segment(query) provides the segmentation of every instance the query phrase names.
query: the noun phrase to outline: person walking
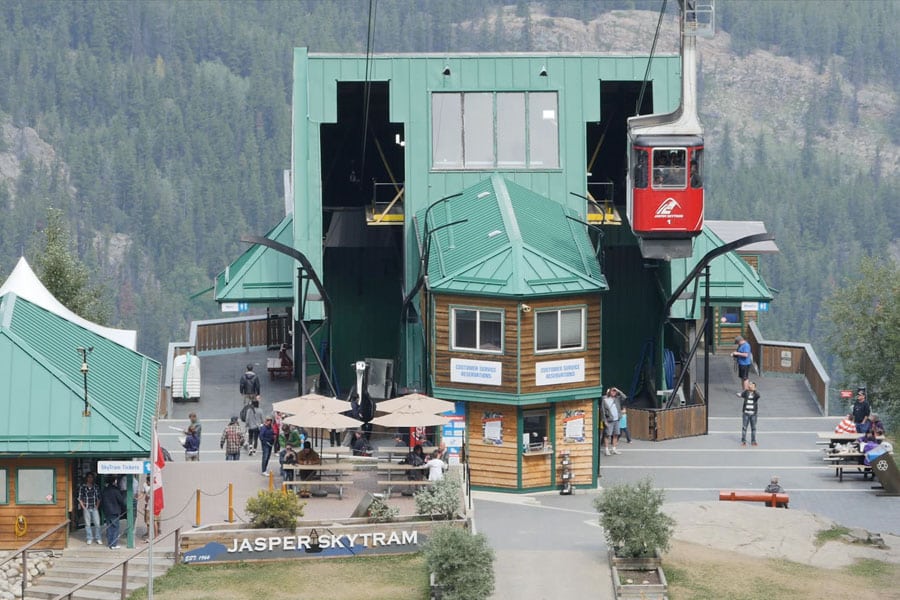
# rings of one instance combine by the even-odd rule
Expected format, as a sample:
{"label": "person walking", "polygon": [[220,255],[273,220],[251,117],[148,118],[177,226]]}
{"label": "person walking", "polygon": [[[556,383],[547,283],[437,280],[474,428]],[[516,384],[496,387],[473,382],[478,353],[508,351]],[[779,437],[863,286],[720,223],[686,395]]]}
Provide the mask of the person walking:
{"label": "person walking", "polygon": [[621,405],[622,397],[621,391],[614,387],[610,387],[601,401],[601,406],[604,424],[605,424],[605,455],[610,456],[610,441],[612,445],[612,453],[618,455],[620,452],[617,447],[620,434],[620,427],[619,425],[622,409]]}
{"label": "person walking", "polygon": [[[187,451],[187,446],[188,440],[191,436],[190,432],[192,428],[196,439],[196,447],[191,450],[197,453],[185,458],[190,461],[195,461],[199,460],[199,453],[202,431],[202,425],[199,421],[197,414],[194,412],[189,413],[189,423],[187,428],[182,432],[185,434],[186,438],[184,445]],[[192,446],[194,443],[192,440],[191,442]]]}
{"label": "person walking", "polygon": [[748,389],[749,375],[751,365],[753,361],[752,354],[752,350],[750,345],[743,336],[739,335],[734,339],[738,349],[730,354],[736,360],[738,369],[738,375],[742,383],[742,392],[735,393],[740,397]]}
{"label": "person walking", "polygon": [[633,443],[632,442],[627,422],[627,407],[622,407],[621,411],[621,415],[619,421],[619,427],[620,431],[619,440],[624,435],[628,444]]}
{"label": "person walking", "polygon": [[229,423],[222,432],[220,439],[220,448],[225,449],[226,461],[236,461],[240,459],[240,455],[241,449],[244,443],[244,435],[238,422],[238,416],[232,416]]}
{"label": "person walking", "polygon": [[260,428],[259,437],[262,452],[261,469],[261,474],[264,476],[268,475],[268,465],[275,443],[275,435],[273,427],[273,421],[272,417],[266,417],[263,424]]}
{"label": "person walking", "polygon": [[748,389],[740,394],[743,399],[742,412],[742,429],[741,446],[746,448],[746,434],[748,426],[751,428],[751,446],[758,446],[756,437],[757,425],[758,407],[760,395],[756,390],[756,383],[748,381]]}
{"label": "person walking", "polygon": [[244,398],[244,404],[249,404],[260,395],[260,381],[258,376],[253,370],[253,364],[247,364],[245,373],[241,376],[239,384],[239,390]]}
{"label": "person walking", "polygon": [[120,548],[118,543],[120,518],[122,514],[127,508],[121,492],[117,486],[116,478],[110,478],[101,495],[101,504],[107,523],[107,529],[106,533],[107,541],[107,546],[111,549],[116,549]]}
{"label": "person walking", "polygon": [[185,460],[189,462],[199,461],[199,448],[200,442],[197,430],[193,424],[188,427],[183,445],[185,449]]}
{"label": "person walking", "polygon": [[83,512],[86,535],[86,542],[89,546],[95,540],[99,545],[101,542],[100,529],[101,525],[99,511],[101,495],[101,491],[99,487],[95,482],[95,478],[93,473],[90,472],[85,475],[85,481],[79,486],[78,495],[78,503]]}
{"label": "person walking", "polygon": [[260,409],[260,396],[256,396],[243,410],[242,418],[246,425],[247,429],[247,440],[248,454],[251,456],[255,454],[257,449],[259,439],[260,427],[264,421]]}

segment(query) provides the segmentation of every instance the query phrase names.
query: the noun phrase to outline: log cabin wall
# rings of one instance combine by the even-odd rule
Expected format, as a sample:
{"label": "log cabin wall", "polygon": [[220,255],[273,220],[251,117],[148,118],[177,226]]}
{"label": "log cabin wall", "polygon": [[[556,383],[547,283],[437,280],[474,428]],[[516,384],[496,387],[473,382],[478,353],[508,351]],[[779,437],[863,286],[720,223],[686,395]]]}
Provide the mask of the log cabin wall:
{"label": "log cabin wall", "polygon": [[[598,294],[577,296],[549,298],[527,302],[532,311],[523,314],[521,321],[521,333],[522,355],[520,371],[521,393],[526,394],[600,386],[600,359],[601,315],[600,298]],[[537,353],[535,349],[535,330],[536,314],[545,309],[554,309],[575,308],[582,306],[586,308],[585,346],[583,350]],[[584,381],[563,383],[554,385],[537,385],[536,381],[537,363],[568,360],[584,359]]]}
{"label": "log cabin wall", "polygon": [[[0,459],[0,468],[5,474],[5,480],[0,482],[6,489],[6,503],[0,505],[0,550],[14,550],[26,544],[67,519],[71,493],[68,460],[61,458],[35,459],[8,459]],[[17,504],[17,494],[18,473],[20,469],[53,469],[55,476],[54,492],[55,497],[53,504]],[[58,531],[37,545],[34,549],[64,549],[67,542],[67,527]],[[20,515],[24,517],[27,528],[24,536],[16,537],[16,521]]]}
{"label": "log cabin wall", "polygon": [[[437,387],[453,387],[461,389],[490,391],[513,394],[517,393],[518,315],[518,302],[514,299],[458,296],[446,295],[436,295],[433,315],[434,333],[432,376]],[[451,308],[465,308],[499,310],[503,310],[503,353],[451,351]],[[452,358],[496,362],[501,364],[501,385],[484,385],[461,382],[451,382],[451,362]]]}
{"label": "log cabin wall", "polygon": [[[514,489],[518,488],[518,459],[520,443],[518,439],[518,408],[514,406],[470,403],[467,406],[467,429],[468,435],[467,456],[470,467],[470,482],[474,486],[508,488]],[[484,438],[485,420],[501,418],[502,443],[486,442]]]}
{"label": "log cabin wall", "polygon": [[[526,394],[600,386],[600,341],[601,331],[599,294],[538,299],[525,303],[531,310],[520,312],[520,303],[514,299],[441,295],[435,297],[432,373],[436,387],[443,388],[448,387],[514,394],[519,393]],[[455,307],[502,310],[504,315],[504,354],[480,352],[451,351],[451,309]],[[580,351],[535,353],[535,327],[536,313],[544,309],[582,307],[586,308],[585,348]],[[502,371],[502,385],[498,386],[456,382],[451,382],[451,362],[452,358],[500,362]],[[536,381],[536,363],[551,361],[584,359],[584,382],[537,386]],[[521,352],[521,362],[517,358]]]}
{"label": "log cabin wall", "polygon": [[[574,486],[592,485],[594,464],[594,439],[597,433],[594,419],[593,400],[586,399],[577,401],[559,403],[555,405],[555,458],[557,462],[563,451],[569,450]],[[567,441],[565,437],[565,427],[567,419],[579,416],[579,412],[583,413],[585,441],[571,440]],[[557,481],[556,485],[561,485],[563,481]]]}

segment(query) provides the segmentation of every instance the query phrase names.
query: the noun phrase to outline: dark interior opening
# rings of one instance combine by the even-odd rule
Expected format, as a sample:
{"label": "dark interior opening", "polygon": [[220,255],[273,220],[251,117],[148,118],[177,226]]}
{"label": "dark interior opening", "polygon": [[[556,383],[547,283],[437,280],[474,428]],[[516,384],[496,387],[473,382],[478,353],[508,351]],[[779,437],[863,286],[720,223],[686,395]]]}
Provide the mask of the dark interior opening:
{"label": "dark interior opening", "polygon": [[336,387],[345,397],[355,382],[353,362],[367,358],[396,359],[400,349],[397,328],[402,302],[403,262],[402,226],[368,226],[365,219],[365,207],[372,203],[374,190],[379,189],[393,195],[393,181],[402,186],[404,174],[404,148],[395,141],[404,139],[403,124],[389,122],[389,87],[387,82],[372,82],[367,93],[365,82],[338,82],[337,87],[337,124],[324,124],[320,127],[324,253],[324,284],[332,303],[332,337],[331,353]]}
{"label": "dark interior opening", "polygon": [[[596,123],[588,123],[587,128],[588,190],[597,201],[605,200],[610,188],[600,184],[611,183],[612,200],[617,207],[624,207],[626,202],[625,186],[627,141],[627,118],[633,116],[642,83],[637,81],[601,81],[601,121]],[[640,114],[649,114],[652,110],[652,82],[648,82],[642,101]]]}

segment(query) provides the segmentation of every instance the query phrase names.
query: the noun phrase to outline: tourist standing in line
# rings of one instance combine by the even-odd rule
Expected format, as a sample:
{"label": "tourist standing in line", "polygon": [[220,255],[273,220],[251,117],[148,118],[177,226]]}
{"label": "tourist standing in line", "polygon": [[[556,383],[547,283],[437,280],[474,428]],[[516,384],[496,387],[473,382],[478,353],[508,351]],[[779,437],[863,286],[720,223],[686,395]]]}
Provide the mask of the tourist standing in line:
{"label": "tourist standing in line", "polygon": [[126,505],[121,492],[117,486],[116,478],[110,478],[101,495],[101,504],[107,523],[107,546],[111,549],[117,549],[121,547],[118,545],[120,517],[127,509]]}
{"label": "tourist standing in line", "polygon": [[236,461],[240,459],[240,454],[244,441],[244,435],[238,422],[238,416],[232,416],[229,423],[223,431],[220,440],[220,448],[225,449],[226,461]]}
{"label": "tourist standing in line", "polygon": [[753,382],[748,382],[748,389],[740,394],[743,399],[742,410],[742,429],[741,446],[746,448],[746,434],[748,426],[751,428],[751,446],[758,446],[756,437],[757,425],[758,407],[760,395],[756,390],[756,384]]}
{"label": "tourist standing in line", "polygon": [[85,480],[79,488],[78,495],[78,502],[83,512],[86,535],[86,543],[90,545],[96,538],[97,544],[101,543],[100,529],[101,525],[99,511],[101,492],[100,488],[95,482],[94,474],[90,472],[85,475]]}
{"label": "tourist standing in line", "polygon": [[249,404],[260,395],[260,381],[258,376],[253,370],[253,365],[249,363],[246,367],[246,372],[241,376],[239,384],[239,390],[244,398],[244,404]]}
{"label": "tourist standing in line", "polygon": [[273,421],[272,417],[266,417],[263,424],[260,428],[259,437],[262,452],[261,469],[261,474],[265,476],[268,475],[268,465],[276,439],[273,427]]}

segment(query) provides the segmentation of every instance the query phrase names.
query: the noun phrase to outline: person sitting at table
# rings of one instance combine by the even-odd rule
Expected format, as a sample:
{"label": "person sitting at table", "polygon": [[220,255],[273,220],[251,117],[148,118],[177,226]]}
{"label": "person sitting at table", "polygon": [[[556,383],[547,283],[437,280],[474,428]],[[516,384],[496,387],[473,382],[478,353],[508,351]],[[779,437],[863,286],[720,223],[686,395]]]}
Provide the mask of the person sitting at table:
{"label": "person sitting at table", "polygon": [[874,434],[874,436],[885,436],[885,427],[883,422],[876,413],[870,413],[868,418],[869,422],[869,426],[868,431]]}
{"label": "person sitting at table", "polygon": [[284,451],[282,465],[283,481],[293,481],[295,472],[292,468],[284,468],[298,463],[298,456],[292,445],[287,445]]}
{"label": "person sitting at table", "polygon": [[[406,464],[413,467],[421,467],[426,463],[425,458],[424,451],[421,445],[417,444],[407,455],[401,462],[401,464]],[[424,479],[424,473],[422,469],[410,469],[406,471],[407,479],[412,481]]]}
{"label": "person sitting at table", "polygon": [[428,469],[428,480],[433,482],[436,481],[440,481],[443,477],[444,472],[447,468],[447,464],[439,457],[439,450],[435,450],[432,454],[431,458],[425,463]]}
{"label": "person sitting at table", "polygon": [[287,344],[282,344],[279,352],[279,356],[281,367],[293,367],[293,360],[291,359],[287,350]]}
{"label": "person sitting at table", "polygon": [[[297,463],[301,465],[314,465],[321,464],[321,459],[318,453],[313,450],[310,441],[304,441],[303,448],[297,456]],[[300,479],[306,481],[306,480],[315,479],[318,475],[318,471],[308,471],[304,470],[299,472],[300,474]]]}
{"label": "person sitting at table", "polygon": [[364,436],[362,431],[359,430],[354,433],[354,438],[352,444],[353,456],[371,456],[372,452],[371,446],[365,436]]}

